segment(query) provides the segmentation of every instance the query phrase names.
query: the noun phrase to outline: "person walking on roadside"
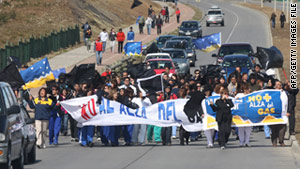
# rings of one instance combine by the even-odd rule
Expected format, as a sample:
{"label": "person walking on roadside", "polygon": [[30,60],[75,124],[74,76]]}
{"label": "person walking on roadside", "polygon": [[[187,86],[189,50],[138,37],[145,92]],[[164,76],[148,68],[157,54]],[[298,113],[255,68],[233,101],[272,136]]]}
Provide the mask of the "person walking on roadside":
{"label": "person walking on roadside", "polygon": [[151,24],[152,29],[154,29],[156,24],[156,16],[154,10],[151,15],[152,21],[152,26]]}
{"label": "person walking on roadside", "polygon": [[51,113],[55,106],[53,102],[50,98],[47,97],[47,93],[46,88],[41,88],[38,93],[38,97],[34,99],[30,95],[30,100],[29,104],[30,108],[34,109],[35,107],[35,119],[36,137],[37,139],[36,144],[39,149],[42,148],[46,148],[45,141],[47,130]]}
{"label": "person walking on roadside", "polygon": [[123,43],[125,39],[125,35],[123,31],[122,33],[122,28],[120,28],[118,33],[117,34],[118,48],[118,53],[121,53],[123,50]]}
{"label": "person walking on roadside", "polygon": [[169,10],[167,6],[165,8],[166,10],[165,23],[169,23]]}
{"label": "person walking on roadside", "polygon": [[141,34],[145,33],[143,31],[143,28],[145,24],[145,20],[143,16],[141,16],[138,21],[139,27],[139,33]]}
{"label": "person walking on roadside", "polygon": [[86,40],[87,51],[90,52],[91,52],[91,39],[92,33],[91,29],[88,29],[86,32],[85,38],[86,36],[85,42]]}
{"label": "person walking on roadside", "polygon": [[103,48],[103,44],[100,37],[98,37],[95,43],[96,60],[97,67],[98,66],[100,66],[102,61],[102,54]]}
{"label": "person walking on roadside", "polygon": [[294,89],[292,89],[289,81],[287,81],[284,88],[287,93],[288,97],[288,111],[290,115],[289,118],[289,131],[290,135],[295,135],[295,127],[296,123],[295,112],[296,102],[297,104],[296,98],[299,91],[299,89],[298,88]]}
{"label": "person walking on roadside", "polygon": [[161,18],[159,14],[158,17],[156,21],[157,30],[157,34],[160,35],[161,33],[161,28],[163,24],[163,20]]}
{"label": "person walking on roadside", "polygon": [[271,18],[270,19],[272,23],[272,28],[275,28],[276,20],[276,14],[274,12],[271,14]]}
{"label": "person walking on roadside", "polygon": [[163,7],[160,12],[161,15],[163,20],[165,20],[166,15],[166,11],[165,7]]}
{"label": "person walking on roadside", "polygon": [[89,29],[91,29],[91,27],[88,23],[87,21],[86,23],[82,25],[83,33],[83,37],[85,45],[86,46],[87,46],[86,37],[86,31]]}
{"label": "person walking on roadside", "polygon": [[130,27],[130,30],[127,34],[127,41],[129,42],[133,42],[135,37],[135,34],[133,30],[133,27]]}
{"label": "person walking on roadside", "polygon": [[281,28],[284,28],[284,23],[286,22],[286,18],[284,12],[282,12],[280,16]]}
{"label": "person walking on roadside", "polygon": [[231,131],[231,125],[232,119],[231,108],[235,106],[234,105],[231,99],[229,99],[229,93],[227,89],[225,89],[220,92],[221,96],[215,103],[215,104],[211,101],[210,100],[210,105],[214,112],[216,112],[216,120],[218,124],[218,128],[219,130],[218,134],[219,138],[219,144],[221,148],[221,149],[225,149],[225,145],[228,141]]}
{"label": "person walking on roadside", "polygon": [[146,22],[147,31],[148,35],[151,35],[151,28],[153,20],[152,19],[150,14],[148,17],[148,19],[147,17],[145,24]]}
{"label": "person walking on roadside", "polygon": [[154,10],[152,9],[152,5],[150,5],[150,7],[148,9],[148,16],[151,15]]}
{"label": "person walking on roadside", "polygon": [[111,51],[113,54],[114,50],[114,49],[116,37],[117,36],[115,31],[114,28],[112,28],[109,34],[110,46]]}
{"label": "person walking on roadside", "polygon": [[177,8],[175,14],[176,14],[177,22],[178,23],[180,23],[180,16],[181,12],[180,12],[179,8]]}
{"label": "person walking on roadside", "polygon": [[106,48],[106,43],[108,38],[108,34],[105,28],[104,28],[100,34],[101,35],[99,35],[101,40],[103,44],[103,48],[102,52],[104,53]]}

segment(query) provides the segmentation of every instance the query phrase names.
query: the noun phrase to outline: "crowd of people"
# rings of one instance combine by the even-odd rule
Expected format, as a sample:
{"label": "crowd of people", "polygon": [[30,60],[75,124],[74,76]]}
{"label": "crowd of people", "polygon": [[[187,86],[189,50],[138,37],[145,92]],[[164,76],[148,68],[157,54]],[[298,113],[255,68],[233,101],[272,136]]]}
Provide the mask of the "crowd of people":
{"label": "crowd of people", "polygon": [[[92,44],[91,40],[92,36],[92,29],[88,22],[82,25],[84,43],[87,47],[87,51],[90,52],[94,51],[96,54],[96,61],[97,65],[102,65],[102,54],[105,52],[106,48],[107,41],[110,41],[110,50],[112,53],[116,50],[114,48],[117,41],[118,47],[118,54],[123,52],[124,41],[131,42],[135,41],[135,32],[133,31],[133,27],[130,27],[128,32],[126,36],[121,27],[117,33],[113,27],[109,32],[104,28],[97,37],[94,45],[94,49],[91,48]],[[152,5],[149,6],[147,18],[145,20],[144,16],[138,16],[137,22],[139,29],[139,34],[144,34],[144,27],[146,26],[148,36],[151,35],[151,30],[157,28],[157,35],[160,35],[162,32],[162,26],[169,22],[170,15],[168,6],[164,6],[158,14],[152,9]],[[180,11],[177,7],[176,12],[177,23],[181,22],[180,21]]]}
{"label": "crowd of people", "polygon": [[[142,106],[146,107],[159,102],[172,99],[185,98],[189,99],[197,95],[196,100],[200,97],[206,97],[220,95],[220,99],[210,105],[217,114],[216,120],[218,123],[219,131],[212,129],[204,131],[207,141],[208,148],[214,147],[214,141],[218,140],[220,147],[224,149],[231,133],[237,136],[240,146],[250,146],[250,136],[252,129],[257,130],[261,127],[243,127],[231,128],[232,117],[230,108],[234,106],[230,98],[231,97],[239,98],[254,91],[265,89],[277,89],[287,93],[288,99],[288,106],[287,115],[289,118],[289,134],[295,134],[295,116],[296,96],[299,89],[291,89],[288,82],[284,84],[271,76],[267,76],[261,68],[260,65],[256,65],[254,70],[248,73],[241,73],[241,68],[237,66],[235,71],[226,78],[222,76],[215,76],[209,73],[205,73],[200,69],[194,71],[194,75],[190,75],[181,77],[175,74],[170,73],[170,69],[167,65],[162,75],[164,83],[164,91],[160,92],[146,94],[139,90],[136,80],[126,71],[121,74],[116,74],[108,68],[101,74],[103,83],[97,83],[97,87],[94,82],[83,82],[79,84],[70,85],[66,80],[65,75],[61,74],[57,83],[48,88],[41,88],[36,99],[30,98],[32,100],[29,104],[31,108],[35,108],[35,115],[37,134],[37,146],[40,148],[45,148],[45,136],[48,127],[49,129],[49,144],[57,145],[59,142],[59,131],[63,135],[68,135],[68,126],[70,126],[71,141],[79,142],[81,146],[94,146],[94,135],[96,135],[96,140],[101,141],[104,146],[118,146],[120,137],[123,137],[126,146],[133,145],[142,145],[153,142],[164,145],[172,145],[172,139],[179,139],[180,145],[189,144],[190,141],[195,141],[202,136],[201,131],[189,133],[182,127],[162,127],[142,124],[115,126],[83,126],[75,121],[61,106],[59,102],[68,99],[95,95],[119,102],[131,108],[135,109]],[[266,138],[271,138],[273,146],[277,146],[277,139],[279,139],[279,144],[284,147],[284,136],[286,128],[286,124],[277,124],[279,125],[263,126]],[[203,118],[203,111],[197,109]],[[102,103],[100,98],[97,103]]]}

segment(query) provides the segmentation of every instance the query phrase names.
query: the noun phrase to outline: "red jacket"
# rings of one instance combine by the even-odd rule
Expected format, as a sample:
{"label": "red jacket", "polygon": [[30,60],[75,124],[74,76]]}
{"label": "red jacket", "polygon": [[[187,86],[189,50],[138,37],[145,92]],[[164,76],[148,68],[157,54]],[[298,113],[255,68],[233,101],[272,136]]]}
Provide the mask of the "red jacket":
{"label": "red jacket", "polygon": [[117,41],[120,42],[125,41],[125,36],[124,32],[118,32],[117,35]]}
{"label": "red jacket", "polygon": [[180,15],[180,10],[176,10],[176,15]]}
{"label": "red jacket", "polygon": [[110,72],[106,72],[106,71],[101,74],[102,77],[107,77],[105,76],[111,75],[111,70]]}
{"label": "red jacket", "polygon": [[161,13],[164,17],[166,15],[166,11],[167,10],[163,9],[162,8]]}
{"label": "red jacket", "polygon": [[103,51],[103,43],[99,41],[97,41],[95,42],[96,50],[97,51]]}

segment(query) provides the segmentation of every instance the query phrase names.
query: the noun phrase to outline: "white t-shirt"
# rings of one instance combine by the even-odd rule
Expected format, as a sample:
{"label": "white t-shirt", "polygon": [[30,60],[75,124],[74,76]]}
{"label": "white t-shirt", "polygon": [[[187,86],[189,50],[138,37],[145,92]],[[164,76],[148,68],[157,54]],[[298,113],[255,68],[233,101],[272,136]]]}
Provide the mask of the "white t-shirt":
{"label": "white t-shirt", "polygon": [[106,42],[108,38],[108,33],[106,32],[101,32],[100,35],[101,41],[102,41]]}
{"label": "white t-shirt", "polygon": [[149,98],[147,96],[144,100],[140,99],[142,98],[136,97],[132,99],[132,102],[136,104],[140,107],[147,107],[152,105],[152,104]]}

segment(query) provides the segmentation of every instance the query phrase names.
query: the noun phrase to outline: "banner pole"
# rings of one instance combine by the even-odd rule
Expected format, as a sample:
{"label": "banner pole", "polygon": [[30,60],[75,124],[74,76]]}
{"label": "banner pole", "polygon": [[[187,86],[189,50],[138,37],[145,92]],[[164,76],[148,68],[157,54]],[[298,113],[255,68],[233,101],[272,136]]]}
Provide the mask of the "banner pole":
{"label": "banner pole", "polygon": [[288,80],[287,76],[283,67],[282,70],[284,74],[286,80]]}

